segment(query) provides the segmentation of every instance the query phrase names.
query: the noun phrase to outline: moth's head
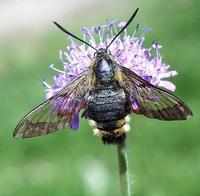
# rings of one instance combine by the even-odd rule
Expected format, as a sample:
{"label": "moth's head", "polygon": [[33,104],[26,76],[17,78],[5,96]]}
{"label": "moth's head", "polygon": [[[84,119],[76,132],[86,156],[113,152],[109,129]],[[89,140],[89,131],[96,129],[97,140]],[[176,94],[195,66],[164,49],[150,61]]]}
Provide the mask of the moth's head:
{"label": "moth's head", "polygon": [[94,53],[94,57],[98,59],[110,59],[111,54],[110,51],[105,48],[101,48],[99,49]]}

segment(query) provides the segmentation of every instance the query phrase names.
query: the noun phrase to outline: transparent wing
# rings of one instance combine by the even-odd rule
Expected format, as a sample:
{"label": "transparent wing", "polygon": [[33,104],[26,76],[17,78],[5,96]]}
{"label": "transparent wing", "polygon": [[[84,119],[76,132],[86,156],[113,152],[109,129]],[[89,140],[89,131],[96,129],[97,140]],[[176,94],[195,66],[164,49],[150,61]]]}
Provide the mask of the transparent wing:
{"label": "transparent wing", "polygon": [[150,118],[153,118],[163,120],[184,120],[189,118],[192,116],[192,112],[188,106],[182,101],[177,97],[149,83],[133,72],[129,69],[125,67],[121,67],[122,77],[122,79],[121,84],[130,96],[130,100],[132,108],[132,111],[139,114],[142,114]]}
{"label": "transparent wing", "polygon": [[15,129],[13,133],[14,137],[21,137],[26,138],[38,136],[48,134],[60,129],[67,127],[74,129],[78,129],[79,119],[79,114],[80,110],[85,108],[87,105],[87,98],[89,94],[89,89],[90,81],[88,72],[83,72],[71,83],[56,94],[38,106],[25,116],[19,123]]}

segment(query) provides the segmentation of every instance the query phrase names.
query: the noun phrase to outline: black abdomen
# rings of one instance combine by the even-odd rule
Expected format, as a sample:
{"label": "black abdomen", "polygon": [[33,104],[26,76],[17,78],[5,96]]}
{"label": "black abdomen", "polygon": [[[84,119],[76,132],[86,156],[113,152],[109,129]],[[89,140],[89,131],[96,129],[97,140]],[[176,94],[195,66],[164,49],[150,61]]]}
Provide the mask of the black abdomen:
{"label": "black abdomen", "polygon": [[122,127],[124,125],[117,122],[120,120],[124,118],[129,112],[130,114],[130,107],[123,89],[119,86],[116,84],[112,84],[107,86],[102,86],[101,88],[91,91],[89,104],[88,105],[88,112],[89,118],[95,121],[98,129],[103,131],[110,132]]}

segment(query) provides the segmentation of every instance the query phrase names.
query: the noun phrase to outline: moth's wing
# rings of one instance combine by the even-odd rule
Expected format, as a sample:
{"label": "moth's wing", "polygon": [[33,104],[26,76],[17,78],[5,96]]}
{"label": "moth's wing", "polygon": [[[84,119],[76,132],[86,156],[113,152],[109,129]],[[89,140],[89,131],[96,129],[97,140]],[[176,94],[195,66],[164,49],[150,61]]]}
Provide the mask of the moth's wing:
{"label": "moth's wing", "polygon": [[91,80],[90,81],[89,73],[86,71],[81,74],[71,83],[65,87],[55,95],[45,101],[34,109],[23,118],[19,123],[15,129],[13,134],[15,138],[21,137],[26,138],[38,136],[48,134],[60,129],[67,127],[74,129],[78,129],[79,118],[79,114],[80,110],[86,108],[87,104],[87,100],[89,93],[90,84]]}
{"label": "moth's wing", "polygon": [[177,97],[166,91],[154,86],[146,81],[129,69],[125,67],[121,67],[121,79],[120,86],[121,84],[129,95],[132,108],[132,111],[139,114],[142,114],[150,118],[153,118],[161,120],[184,120],[189,118],[192,116],[192,112],[188,106],[182,101]]}

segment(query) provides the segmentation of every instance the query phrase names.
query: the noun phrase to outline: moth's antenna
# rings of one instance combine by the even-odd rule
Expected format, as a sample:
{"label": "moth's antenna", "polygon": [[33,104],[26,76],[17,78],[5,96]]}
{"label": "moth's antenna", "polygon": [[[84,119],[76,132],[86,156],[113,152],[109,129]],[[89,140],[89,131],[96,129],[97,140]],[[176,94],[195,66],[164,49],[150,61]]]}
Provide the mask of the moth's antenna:
{"label": "moth's antenna", "polygon": [[137,8],[126,24],[118,33],[112,40],[108,46],[106,47],[106,51],[114,41],[124,30],[124,29],[128,28],[127,27],[132,21],[135,17],[139,9],[140,8]]}
{"label": "moth's antenna", "polygon": [[54,24],[61,30],[65,33],[80,41],[84,43],[90,47],[97,51],[98,50],[91,45],[85,41],[81,39],[74,35],[70,32],[57,23],[58,22],[53,21]]}

